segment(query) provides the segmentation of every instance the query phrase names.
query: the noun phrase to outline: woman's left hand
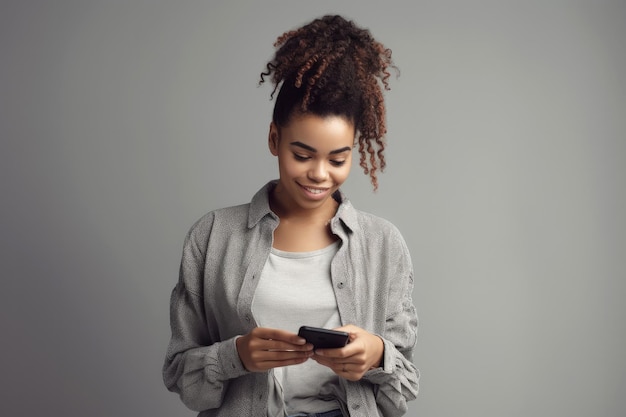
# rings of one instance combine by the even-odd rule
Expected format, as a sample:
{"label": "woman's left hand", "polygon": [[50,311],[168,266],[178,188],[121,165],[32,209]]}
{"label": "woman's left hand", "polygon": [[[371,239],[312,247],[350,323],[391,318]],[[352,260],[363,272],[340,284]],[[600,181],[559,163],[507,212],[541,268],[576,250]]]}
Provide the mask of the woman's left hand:
{"label": "woman's left hand", "polygon": [[320,364],[328,367],[339,376],[352,381],[359,381],[368,370],[379,367],[383,359],[384,345],[381,338],[353,325],[348,325],[335,329],[350,333],[349,343],[344,348],[326,349],[318,349],[312,358]]}

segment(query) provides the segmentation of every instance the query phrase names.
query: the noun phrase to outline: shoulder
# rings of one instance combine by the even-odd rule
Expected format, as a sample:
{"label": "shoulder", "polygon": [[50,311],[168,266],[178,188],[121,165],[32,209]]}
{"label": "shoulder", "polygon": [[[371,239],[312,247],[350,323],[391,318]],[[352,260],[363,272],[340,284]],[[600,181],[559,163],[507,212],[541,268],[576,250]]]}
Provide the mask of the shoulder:
{"label": "shoulder", "polygon": [[355,209],[357,221],[361,234],[368,239],[373,239],[379,242],[382,240],[391,244],[394,243],[404,245],[404,239],[399,229],[395,224],[388,220],[375,214]]}
{"label": "shoulder", "polygon": [[345,200],[344,201],[345,210],[346,216],[344,216],[349,225],[357,230],[356,231],[367,233],[372,233],[380,235],[401,236],[399,229],[391,221],[373,213],[357,209],[349,201]]}
{"label": "shoulder", "polygon": [[386,241],[391,243],[397,242],[404,246],[404,240],[398,228],[390,221],[378,215],[358,209],[352,205],[351,201],[342,193],[338,196],[340,203],[337,216],[352,232],[353,237],[359,238],[367,240],[372,239],[376,242]]}
{"label": "shoulder", "polygon": [[413,266],[410,252],[404,238],[396,225],[384,218],[368,212],[354,209],[353,221],[354,227],[347,235],[352,260],[367,266],[365,275],[370,276],[371,271],[376,271],[374,275],[379,283],[386,282],[395,277],[404,277],[411,279]]}
{"label": "shoulder", "polygon": [[398,228],[390,221],[384,218],[372,213],[356,209],[354,209],[359,225],[365,228],[374,229],[381,232],[395,233],[399,233]]}
{"label": "shoulder", "polygon": [[257,224],[271,212],[269,205],[268,193],[271,187],[275,186],[275,181],[270,181],[257,191],[250,202],[233,206],[221,208],[208,212],[194,223],[187,234],[187,241],[192,240],[198,243],[202,242],[207,243],[209,239],[225,239],[236,238],[243,235]]}
{"label": "shoulder", "polygon": [[187,234],[186,240],[190,241],[200,242],[207,241],[212,234],[227,234],[231,231],[246,227],[250,205],[251,204],[247,203],[239,205],[212,210],[201,217],[192,225]]}

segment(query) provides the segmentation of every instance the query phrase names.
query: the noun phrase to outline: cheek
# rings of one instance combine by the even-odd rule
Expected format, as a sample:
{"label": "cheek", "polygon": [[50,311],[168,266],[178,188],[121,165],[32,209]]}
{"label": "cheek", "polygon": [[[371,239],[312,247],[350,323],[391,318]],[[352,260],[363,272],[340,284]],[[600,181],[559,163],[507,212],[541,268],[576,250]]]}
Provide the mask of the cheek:
{"label": "cheek", "polygon": [[279,160],[279,166],[281,173],[287,176],[294,177],[300,175],[304,169],[304,164],[300,164],[293,160],[293,158],[289,155],[284,155]]}
{"label": "cheek", "polygon": [[345,182],[349,175],[351,170],[351,161],[348,161],[336,172],[335,177],[335,182],[340,183],[340,184],[344,182]]}

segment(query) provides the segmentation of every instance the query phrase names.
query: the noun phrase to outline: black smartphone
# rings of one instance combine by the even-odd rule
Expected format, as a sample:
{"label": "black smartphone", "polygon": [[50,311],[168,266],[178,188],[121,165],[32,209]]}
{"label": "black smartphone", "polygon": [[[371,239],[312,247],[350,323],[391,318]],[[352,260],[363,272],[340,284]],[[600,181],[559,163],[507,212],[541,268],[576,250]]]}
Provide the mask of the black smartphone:
{"label": "black smartphone", "polygon": [[349,338],[349,334],[346,332],[322,328],[307,326],[300,327],[298,335],[303,338],[309,343],[313,344],[315,349],[334,348],[340,348],[345,346],[348,342]]}

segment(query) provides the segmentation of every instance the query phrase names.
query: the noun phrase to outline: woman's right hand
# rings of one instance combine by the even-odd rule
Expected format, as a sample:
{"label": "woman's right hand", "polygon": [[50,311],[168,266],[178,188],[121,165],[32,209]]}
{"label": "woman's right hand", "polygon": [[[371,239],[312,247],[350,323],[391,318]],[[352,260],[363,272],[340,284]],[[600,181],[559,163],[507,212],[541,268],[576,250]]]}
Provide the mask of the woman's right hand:
{"label": "woman's right hand", "polygon": [[239,337],[236,341],[236,345],[239,356],[245,368],[251,372],[262,372],[277,367],[299,364],[304,362],[313,356],[313,345],[305,343],[307,341],[294,333],[283,330],[267,328],[257,327],[245,336]]}

